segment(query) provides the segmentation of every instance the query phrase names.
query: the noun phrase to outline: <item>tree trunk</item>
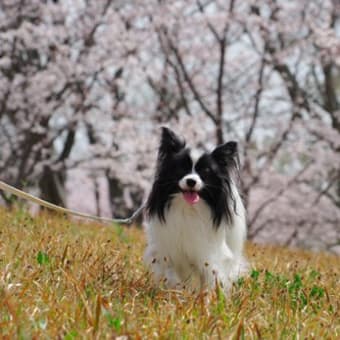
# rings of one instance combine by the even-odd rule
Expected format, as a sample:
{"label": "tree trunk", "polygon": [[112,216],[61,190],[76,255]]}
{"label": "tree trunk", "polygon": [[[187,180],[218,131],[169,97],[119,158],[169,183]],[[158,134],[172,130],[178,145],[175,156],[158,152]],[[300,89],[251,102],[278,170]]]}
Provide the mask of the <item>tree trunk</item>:
{"label": "tree trunk", "polygon": [[216,135],[216,139],[217,145],[223,144],[224,143],[223,128],[222,124],[222,120],[218,120],[216,123],[216,131],[215,129]]}
{"label": "tree trunk", "polygon": [[[108,181],[109,193],[110,206],[112,213],[113,218],[127,218],[131,216],[141,205],[143,200],[143,193],[141,189],[136,186],[126,185],[121,182],[118,178],[111,176],[107,174],[106,176]],[[141,215],[136,219],[136,223],[139,224],[142,222],[143,217]]]}
{"label": "tree trunk", "polygon": [[42,176],[39,182],[39,186],[41,193],[41,198],[51,203],[64,207],[66,206],[65,180],[65,174],[62,172],[57,172],[53,171],[50,167],[46,166],[43,171]]}

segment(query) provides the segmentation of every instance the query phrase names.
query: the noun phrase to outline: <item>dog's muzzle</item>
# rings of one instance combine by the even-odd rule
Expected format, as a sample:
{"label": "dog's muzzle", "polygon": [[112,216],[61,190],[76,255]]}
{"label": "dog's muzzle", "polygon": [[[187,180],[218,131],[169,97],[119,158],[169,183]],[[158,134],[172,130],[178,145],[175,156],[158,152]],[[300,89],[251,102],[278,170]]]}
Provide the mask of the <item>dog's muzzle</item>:
{"label": "dog's muzzle", "polygon": [[179,182],[179,187],[184,191],[196,191],[196,192],[201,190],[203,186],[203,183],[199,175],[195,174],[191,174],[184,176]]}
{"label": "dog's muzzle", "polygon": [[186,201],[190,204],[194,204],[198,202],[200,199],[198,192],[202,189],[203,185],[203,183],[200,177],[196,174],[189,174],[182,178],[179,182],[179,186],[180,188],[183,192],[183,196],[185,200]]}

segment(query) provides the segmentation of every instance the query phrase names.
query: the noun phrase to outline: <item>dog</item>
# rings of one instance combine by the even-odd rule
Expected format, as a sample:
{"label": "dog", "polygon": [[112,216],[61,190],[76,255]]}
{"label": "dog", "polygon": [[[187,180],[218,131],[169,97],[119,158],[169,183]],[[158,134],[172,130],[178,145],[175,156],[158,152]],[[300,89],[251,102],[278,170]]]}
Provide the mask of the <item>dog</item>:
{"label": "dog", "polygon": [[146,205],[146,219],[145,228],[147,244],[144,258],[157,282],[163,282],[169,289],[182,289],[187,287],[195,291],[216,287],[216,283],[227,292],[233,282],[246,272],[248,267],[243,254],[243,249],[246,237],[246,224],[245,209],[236,185],[239,166],[237,144],[234,140],[218,146],[210,153],[204,153],[199,157],[195,157],[191,149],[186,147],[186,142],[169,128],[163,127],[159,149],[155,177]]}

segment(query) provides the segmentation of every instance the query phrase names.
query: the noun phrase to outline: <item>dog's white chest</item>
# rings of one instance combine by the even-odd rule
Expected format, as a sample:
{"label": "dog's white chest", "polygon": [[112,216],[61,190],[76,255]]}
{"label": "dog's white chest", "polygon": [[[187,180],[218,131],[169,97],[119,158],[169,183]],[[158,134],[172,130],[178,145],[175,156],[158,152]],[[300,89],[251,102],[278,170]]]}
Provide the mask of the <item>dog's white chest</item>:
{"label": "dog's white chest", "polygon": [[146,227],[146,234],[148,244],[145,255],[145,259],[157,279],[161,280],[166,279],[168,286],[175,287],[179,284],[191,282],[190,285],[198,279],[201,287],[205,285],[213,286],[217,277],[226,287],[242,273],[246,270],[247,265],[242,256],[242,251],[245,235],[245,224],[243,207],[238,195],[236,201],[236,205],[240,212],[234,216],[234,222],[232,226],[221,224],[217,229],[213,225],[210,207],[202,200],[191,207],[180,195],[176,195],[165,215],[165,224],[156,217],[150,219]]}
{"label": "dog's white chest", "polygon": [[216,229],[212,225],[211,212],[205,202],[201,201],[192,206],[185,202],[181,196],[176,196],[173,200],[170,208],[166,213],[166,225],[160,222],[158,218],[150,220],[146,230],[149,245],[148,248],[153,253],[148,255],[152,257],[151,263],[153,261],[173,268],[181,280],[185,280],[190,274],[197,274],[203,266],[210,262],[214,263],[216,258],[232,259],[232,254],[225,242],[225,228],[221,228]]}
{"label": "dog's white chest", "polygon": [[162,225],[157,228],[157,236],[169,254],[172,254],[173,260],[176,261],[177,256],[182,262],[184,257],[184,259],[193,263],[199,259],[204,257],[206,252],[210,253],[212,247],[223,241],[223,236],[220,231],[214,229],[212,225],[211,212],[207,205],[203,201],[191,206],[178,195],[173,201],[169,210],[166,215],[166,226]]}

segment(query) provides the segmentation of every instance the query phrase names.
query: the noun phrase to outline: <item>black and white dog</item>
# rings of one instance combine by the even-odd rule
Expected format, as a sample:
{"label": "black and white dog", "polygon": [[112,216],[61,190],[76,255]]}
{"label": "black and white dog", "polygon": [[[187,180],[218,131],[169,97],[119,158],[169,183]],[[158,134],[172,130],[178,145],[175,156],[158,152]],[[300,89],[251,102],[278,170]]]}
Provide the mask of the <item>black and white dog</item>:
{"label": "black and white dog", "polygon": [[156,280],[163,280],[169,288],[176,288],[190,287],[194,289],[202,289],[214,287],[217,282],[227,291],[232,282],[247,270],[247,264],[242,254],[246,233],[245,210],[235,183],[235,177],[238,171],[238,155],[236,142],[230,142],[216,147],[212,153],[205,153],[198,158],[194,158],[190,149],[186,147],[185,141],[168,128],[162,128],[162,135],[158,155],[156,174],[152,189],[147,202],[146,236],[148,245],[145,254],[145,260],[150,267]]}

